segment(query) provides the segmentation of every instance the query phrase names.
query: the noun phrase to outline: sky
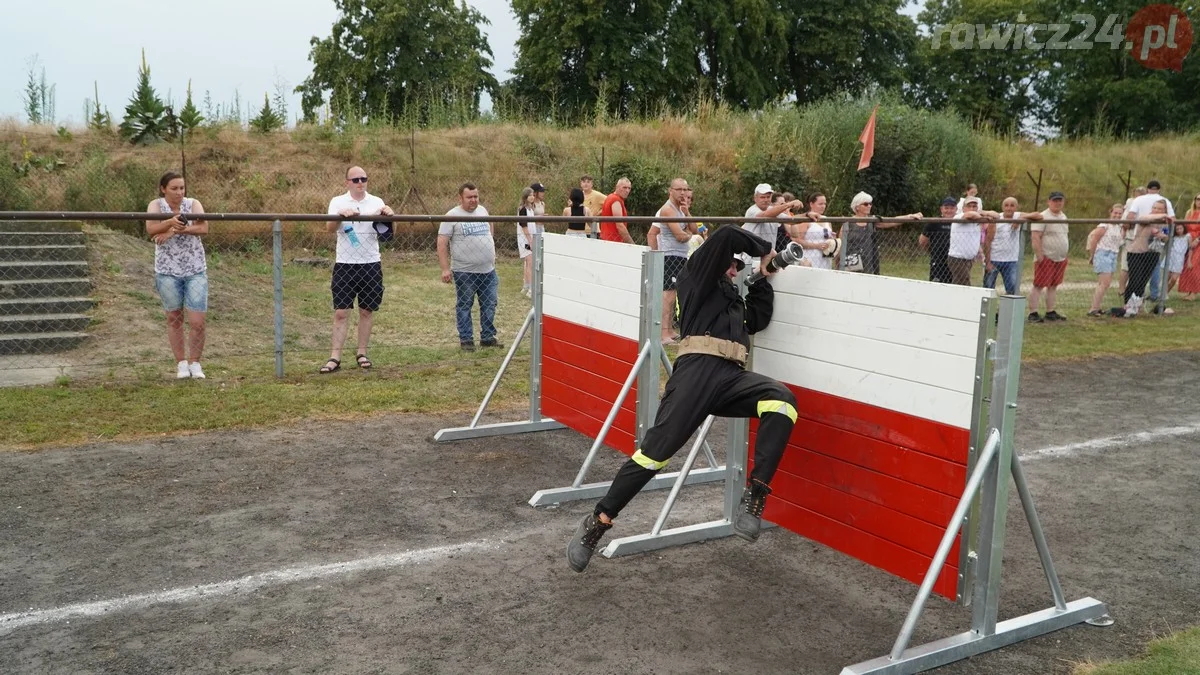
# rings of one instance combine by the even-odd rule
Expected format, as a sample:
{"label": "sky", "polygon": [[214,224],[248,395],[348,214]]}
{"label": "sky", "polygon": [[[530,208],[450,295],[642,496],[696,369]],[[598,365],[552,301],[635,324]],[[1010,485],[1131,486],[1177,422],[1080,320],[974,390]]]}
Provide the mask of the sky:
{"label": "sky", "polygon": [[[38,74],[44,66],[47,83],[54,86],[57,123],[82,126],[84,101],[93,98],[93,82],[99,88],[99,100],[118,121],[135,86],[144,47],[153,87],[165,101],[168,95],[181,107],[190,78],[195,102],[199,107],[207,90],[215,104],[232,102],[235,92],[257,112],[264,94],[273,94],[278,80],[286,83],[289,92],[312,72],[308,57],[311,37],[327,37],[337,16],[333,0],[204,0],[194,3],[135,0],[0,0],[3,7],[0,29],[0,117],[24,120],[23,95],[31,59],[36,57]],[[475,0],[469,3],[492,22],[483,28],[494,52],[492,73],[503,82],[514,62],[518,26],[507,0]],[[293,121],[300,111],[299,95],[291,94],[288,107]]]}

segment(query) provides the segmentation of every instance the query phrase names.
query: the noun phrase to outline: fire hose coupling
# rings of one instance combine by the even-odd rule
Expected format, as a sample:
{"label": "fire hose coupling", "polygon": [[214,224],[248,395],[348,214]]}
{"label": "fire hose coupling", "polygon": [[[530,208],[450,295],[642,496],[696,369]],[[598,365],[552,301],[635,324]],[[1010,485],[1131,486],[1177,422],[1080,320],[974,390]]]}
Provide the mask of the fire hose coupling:
{"label": "fire hose coupling", "polygon": [[[780,250],[777,255],[767,262],[766,268],[769,273],[774,273],[800,261],[804,256],[803,248],[797,242],[789,242],[787,246]],[[765,277],[765,274],[761,270],[753,273],[746,280],[746,284],[750,285]]]}

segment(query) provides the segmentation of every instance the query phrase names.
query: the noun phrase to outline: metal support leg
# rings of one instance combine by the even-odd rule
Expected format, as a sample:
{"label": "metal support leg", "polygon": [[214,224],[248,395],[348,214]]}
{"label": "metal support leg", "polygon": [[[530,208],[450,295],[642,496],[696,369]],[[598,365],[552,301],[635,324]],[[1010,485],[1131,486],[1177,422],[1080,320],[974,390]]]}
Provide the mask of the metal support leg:
{"label": "metal support leg", "polygon": [[[441,442],[563,429],[564,425],[552,419],[541,417],[541,292],[543,243],[540,234],[534,234],[534,252],[533,305],[472,421],[468,427],[442,429],[435,434],[434,441]],[[482,425],[478,424],[503,375],[512,361],[521,342],[527,333],[530,333],[531,347],[530,380],[530,407],[529,418],[523,421]]]}
{"label": "metal support leg", "polygon": [[1012,475],[1033,539],[1057,609],[1065,610],[1067,604],[1057,575],[1039,518],[1026,482],[1024,476],[1019,457],[1014,453],[1012,457]]}
{"label": "metal support leg", "polygon": [[572,485],[576,488],[580,487],[600,447],[603,443],[615,421],[617,414],[637,379],[638,372],[651,350],[652,346],[650,341],[645,341],[614,403],[588,453]]}
{"label": "metal support leg", "polygon": [[699,450],[705,441],[715,418],[710,414],[704,422],[694,443],[681,469],[673,487],[651,531],[654,536],[659,534],[677,498],[681,488],[689,474],[694,463]]}

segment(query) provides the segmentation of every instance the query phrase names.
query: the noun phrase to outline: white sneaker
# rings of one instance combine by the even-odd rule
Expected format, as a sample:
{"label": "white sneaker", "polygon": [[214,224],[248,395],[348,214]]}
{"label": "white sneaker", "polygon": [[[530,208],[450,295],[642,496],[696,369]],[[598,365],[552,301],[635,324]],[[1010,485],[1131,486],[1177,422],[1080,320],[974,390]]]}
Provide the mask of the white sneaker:
{"label": "white sneaker", "polygon": [[191,377],[191,373],[189,369],[188,361],[182,360],[177,363],[177,373],[176,375],[177,379],[187,379]]}
{"label": "white sneaker", "polygon": [[200,362],[192,362],[188,368],[190,373],[190,377],[196,379],[205,379],[205,375],[201,367]]}

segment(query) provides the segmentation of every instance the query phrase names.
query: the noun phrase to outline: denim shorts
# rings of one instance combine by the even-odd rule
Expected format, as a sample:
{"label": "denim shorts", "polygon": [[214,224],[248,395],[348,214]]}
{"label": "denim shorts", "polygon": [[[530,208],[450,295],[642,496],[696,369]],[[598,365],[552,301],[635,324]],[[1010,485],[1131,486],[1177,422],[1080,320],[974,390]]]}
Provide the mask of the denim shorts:
{"label": "denim shorts", "polygon": [[1094,254],[1093,261],[1093,267],[1094,273],[1099,274],[1107,273],[1112,274],[1116,272],[1117,268],[1117,252],[1101,249],[1097,249]]}
{"label": "denim shorts", "polygon": [[164,310],[169,312],[184,309],[197,312],[206,312],[208,295],[208,281],[206,272],[202,272],[186,277],[179,277],[161,274],[156,274],[155,283],[156,289],[160,296]]}

